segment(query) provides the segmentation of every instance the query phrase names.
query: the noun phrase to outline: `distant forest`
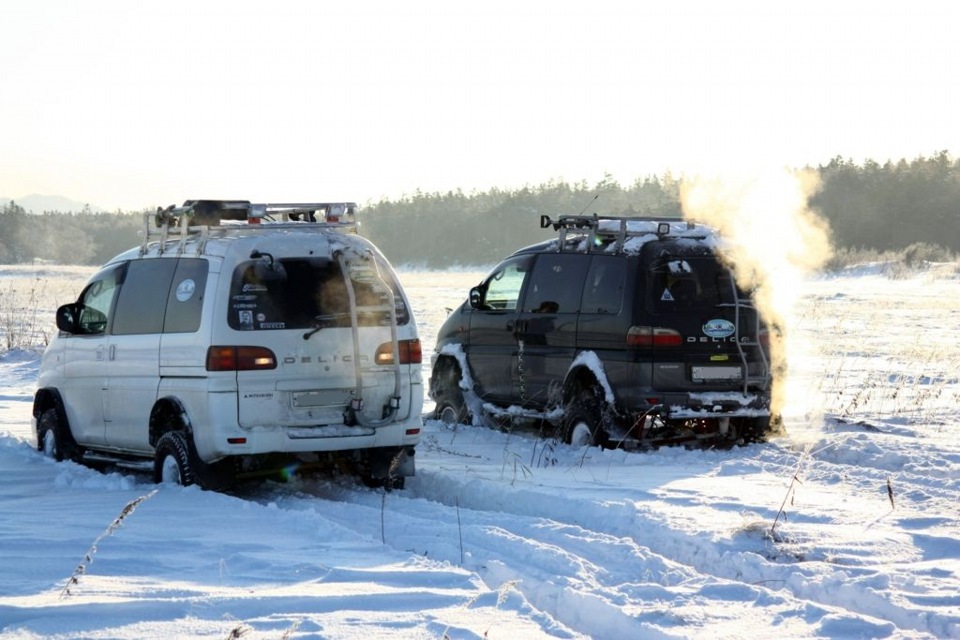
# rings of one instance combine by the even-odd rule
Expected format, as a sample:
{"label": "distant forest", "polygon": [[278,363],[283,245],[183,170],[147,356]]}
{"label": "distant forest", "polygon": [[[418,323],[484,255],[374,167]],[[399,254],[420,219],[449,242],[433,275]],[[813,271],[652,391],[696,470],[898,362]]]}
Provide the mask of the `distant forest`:
{"label": "distant forest", "polygon": [[[539,215],[579,214],[680,216],[679,193],[683,178],[668,175],[642,178],[625,187],[609,177],[596,184],[555,181],[514,190],[493,189],[483,192],[421,193],[365,205],[358,211],[362,234],[376,243],[393,264],[434,268],[491,264],[518,248],[553,236],[539,227]],[[810,200],[810,206],[828,220],[837,249],[894,252],[922,249],[924,255],[954,255],[960,251],[960,162],[944,151],[932,157],[881,164],[869,160],[861,165],[838,157],[815,169],[821,177],[821,188]],[[0,208],[0,264],[44,262],[97,265],[139,242],[138,232],[143,226],[143,212],[94,213],[90,211],[29,214],[12,200]]]}

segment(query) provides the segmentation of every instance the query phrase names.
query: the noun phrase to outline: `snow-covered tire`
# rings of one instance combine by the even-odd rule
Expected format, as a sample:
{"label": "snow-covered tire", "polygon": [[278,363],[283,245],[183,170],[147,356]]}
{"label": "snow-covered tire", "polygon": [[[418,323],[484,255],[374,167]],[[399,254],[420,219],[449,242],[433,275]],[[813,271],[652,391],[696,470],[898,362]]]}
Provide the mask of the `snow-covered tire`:
{"label": "snow-covered tire", "polygon": [[154,472],[154,482],[159,483],[171,483],[186,486],[196,484],[197,480],[190,460],[189,445],[186,434],[180,431],[171,431],[162,435],[158,441],[155,449]]}
{"label": "snow-covered tire", "polygon": [[434,417],[450,427],[463,424],[469,424],[469,413],[467,410],[461,394],[459,398],[454,398],[446,397],[437,402]]}
{"label": "snow-covered tire", "polygon": [[595,446],[601,443],[604,439],[602,434],[600,417],[596,407],[589,407],[580,401],[575,401],[566,409],[563,421],[563,438],[566,443],[576,447]]}
{"label": "snow-covered tire", "polygon": [[75,441],[66,425],[60,420],[57,410],[51,407],[42,412],[37,424],[37,449],[44,455],[57,461],[69,460],[78,461],[82,456],[82,450]]}
{"label": "snow-covered tire", "polygon": [[561,424],[561,431],[564,442],[576,446],[607,446],[608,436],[604,426],[603,410],[604,406],[602,390],[596,386],[588,386],[581,389],[567,404]]}
{"label": "snow-covered tire", "polygon": [[446,366],[434,369],[433,394],[436,404],[434,412],[434,418],[451,427],[461,424],[470,424],[471,417],[464,398],[463,392],[459,385],[461,377],[459,368],[455,366]]}

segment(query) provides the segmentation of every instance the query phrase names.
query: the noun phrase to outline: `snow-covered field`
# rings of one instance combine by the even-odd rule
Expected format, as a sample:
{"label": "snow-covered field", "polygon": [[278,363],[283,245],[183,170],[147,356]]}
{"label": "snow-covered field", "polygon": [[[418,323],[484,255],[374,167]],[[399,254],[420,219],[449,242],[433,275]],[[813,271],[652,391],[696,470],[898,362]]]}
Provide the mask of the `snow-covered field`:
{"label": "snow-covered field", "polygon": [[[952,267],[895,280],[867,271],[804,281],[792,326],[787,437],[728,451],[669,449],[643,454],[585,449],[472,427],[449,430],[428,419],[418,454],[418,473],[400,493],[369,490],[347,478],[313,478],[247,488],[235,496],[153,484],[144,476],[94,471],[72,463],[55,463],[37,453],[29,425],[39,355],[31,349],[0,350],[0,638],[536,638],[960,638],[960,275]],[[404,272],[401,276],[412,299],[428,355],[439,323],[482,274]],[[17,286],[72,291],[43,298],[35,328],[50,331],[53,307],[72,298],[89,270],[45,268],[44,275],[0,267],[0,328]]]}

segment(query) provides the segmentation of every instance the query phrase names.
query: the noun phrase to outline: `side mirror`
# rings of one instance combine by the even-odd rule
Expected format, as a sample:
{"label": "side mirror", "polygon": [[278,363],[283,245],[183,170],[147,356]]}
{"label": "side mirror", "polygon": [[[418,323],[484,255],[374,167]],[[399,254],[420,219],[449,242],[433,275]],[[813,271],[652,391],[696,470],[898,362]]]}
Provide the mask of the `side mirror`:
{"label": "side mirror", "polygon": [[67,333],[74,334],[78,333],[78,329],[77,320],[79,315],[76,303],[71,303],[60,306],[57,310],[56,315],[56,325],[59,330]]}
{"label": "side mirror", "polygon": [[481,308],[482,296],[482,292],[480,287],[476,286],[471,289],[469,293],[469,303],[472,308],[477,309]]}

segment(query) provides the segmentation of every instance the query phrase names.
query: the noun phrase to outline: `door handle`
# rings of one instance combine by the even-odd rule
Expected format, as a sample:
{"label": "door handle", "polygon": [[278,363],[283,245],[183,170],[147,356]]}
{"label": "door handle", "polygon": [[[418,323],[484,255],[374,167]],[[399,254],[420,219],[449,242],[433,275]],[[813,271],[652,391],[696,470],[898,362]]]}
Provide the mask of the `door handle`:
{"label": "door handle", "polygon": [[110,361],[112,361],[116,359],[116,345],[112,343],[109,347],[109,355],[108,357]]}
{"label": "door handle", "polygon": [[526,332],[528,323],[524,320],[509,320],[506,325],[506,329],[516,335],[518,335]]}

